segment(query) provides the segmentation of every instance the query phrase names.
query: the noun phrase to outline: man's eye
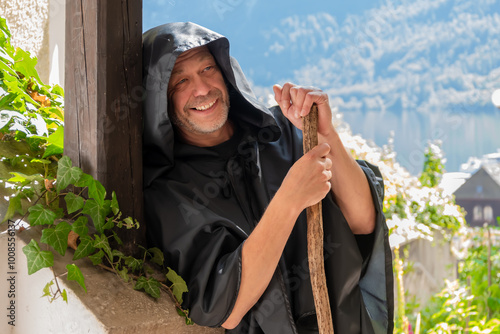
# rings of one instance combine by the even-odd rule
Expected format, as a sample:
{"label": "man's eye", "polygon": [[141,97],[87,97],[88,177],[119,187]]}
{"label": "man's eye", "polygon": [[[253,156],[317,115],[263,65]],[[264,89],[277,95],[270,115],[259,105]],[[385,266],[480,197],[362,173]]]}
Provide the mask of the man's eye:
{"label": "man's eye", "polygon": [[183,79],[179,80],[176,84],[177,85],[179,85],[187,81],[187,79]]}
{"label": "man's eye", "polygon": [[215,67],[211,65],[206,67],[205,66],[204,71],[208,71],[214,68]]}

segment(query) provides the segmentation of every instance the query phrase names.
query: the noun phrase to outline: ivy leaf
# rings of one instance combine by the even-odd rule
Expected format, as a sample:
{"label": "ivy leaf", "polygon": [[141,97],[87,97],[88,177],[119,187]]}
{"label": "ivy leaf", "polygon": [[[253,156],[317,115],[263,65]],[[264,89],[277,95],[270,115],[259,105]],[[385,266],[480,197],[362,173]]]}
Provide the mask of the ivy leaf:
{"label": "ivy leaf", "polygon": [[104,255],[104,252],[102,250],[98,250],[100,251],[92,255],[88,256],[89,258],[92,262],[94,266],[98,265],[102,263],[102,259]]}
{"label": "ivy leaf", "polygon": [[88,222],[88,218],[85,216],[79,216],[77,220],[72,224],[72,228],[73,232],[77,233],[80,237],[82,237],[88,234],[88,228],[87,226]]}
{"label": "ivy leaf", "polygon": [[63,154],[63,149],[51,144],[47,146],[43,155],[43,158]]}
{"label": "ivy leaf", "polygon": [[119,259],[116,261],[119,261],[126,256],[120,251],[115,249],[113,249],[111,253],[112,253],[114,259],[115,256],[116,257]]}
{"label": "ivy leaf", "polygon": [[68,187],[70,184],[74,184],[78,182],[83,173],[81,169],[77,167],[73,167],[71,160],[68,156],[64,156],[58,161],[57,182],[57,191],[59,192],[64,189]]}
{"label": "ivy leaf", "polygon": [[88,187],[88,192],[89,198],[91,198],[95,199],[97,203],[99,203],[102,207],[104,204],[104,200],[106,195],[106,191],[104,187],[99,181],[94,179],[94,180]]}
{"label": "ivy leaf", "polygon": [[116,195],[115,191],[112,192],[111,207],[112,211],[114,215],[117,215],[119,211],[119,206]]}
{"label": "ivy leaf", "polygon": [[41,250],[37,242],[33,238],[28,244],[22,248],[23,251],[26,256],[27,260],[28,270],[28,274],[30,275],[45,267],[49,267],[53,266],[53,253],[49,251],[41,251]]}
{"label": "ivy leaf", "polygon": [[113,237],[118,244],[119,245],[123,245],[123,244],[122,240],[121,240],[116,232],[112,230],[111,232],[113,233]]}
{"label": "ivy leaf", "polygon": [[186,325],[193,325],[194,323],[191,318],[188,317],[189,310],[187,310],[185,311],[177,307],[176,308],[177,312],[181,317],[185,318],[185,321]]}
{"label": "ivy leaf", "polygon": [[75,184],[75,186],[83,188],[85,187],[89,187],[94,181],[94,179],[91,175],[84,173],[83,173],[80,178]]}
{"label": "ivy leaf", "polygon": [[166,277],[172,284],[171,288],[174,295],[177,300],[181,305],[183,300],[181,295],[185,292],[188,292],[187,284],[186,283],[175,271],[168,267],[168,271],[166,275]]}
{"label": "ivy leaf", "polygon": [[106,236],[104,235],[101,237],[97,235],[94,235],[95,238],[94,243],[94,247],[97,248],[102,249],[108,256],[110,261],[113,262],[113,256],[109,242]]}
{"label": "ivy leaf", "polygon": [[40,241],[47,244],[51,246],[60,254],[64,257],[68,244],[68,235],[71,230],[71,226],[66,222],[61,222],[54,228],[46,228],[42,231],[42,235]]}
{"label": "ivy leaf", "polygon": [[151,256],[151,262],[152,262],[159,265],[160,266],[162,266],[164,262],[164,255],[162,251],[158,248],[156,248],[158,247],[148,248],[148,252]]}
{"label": "ivy leaf", "polygon": [[109,214],[110,210],[110,202],[106,200],[102,206],[97,202],[93,199],[88,199],[83,208],[82,213],[89,215],[92,220],[95,227],[98,233],[103,233],[105,224],[106,222],[105,217]]}
{"label": "ivy leaf", "polygon": [[61,291],[61,296],[63,300],[67,303],[68,303],[67,294],[66,290],[64,288],[62,292]]}
{"label": "ivy leaf", "polygon": [[56,219],[60,217],[59,215],[51,210],[46,208],[42,204],[38,204],[33,206],[28,209],[29,213],[28,220],[31,226],[39,225],[48,225],[53,224]]}
{"label": "ivy leaf", "polygon": [[125,267],[124,266],[121,270],[117,270],[118,275],[126,282],[130,281],[129,280],[128,269]]}
{"label": "ivy leaf", "polygon": [[94,242],[94,241],[90,236],[86,235],[82,236],[80,236],[80,242],[77,248],[74,253],[73,260],[77,260],[90,255],[91,254],[95,251]]}
{"label": "ivy leaf", "polygon": [[40,163],[44,165],[48,165],[52,162],[50,160],[46,159],[41,159],[35,158],[29,161],[32,163],[36,162],[39,163]]}
{"label": "ivy leaf", "polygon": [[51,281],[47,283],[43,289],[43,293],[44,293],[41,297],[51,296],[50,285],[51,287],[54,283],[54,282],[52,279]]}
{"label": "ivy leaf", "polygon": [[152,277],[148,278],[142,276],[138,278],[136,283],[134,287],[135,290],[143,290],[148,294],[154,298],[159,298],[160,296],[160,282],[153,278]]}
{"label": "ivy leaf", "polygon": [[38,174],[28,175],[22,174],[24,173],[15,172],[11,172],[9,173],[15,176],[8,179],[8,182],[13,182],[28,183],[34,181],[42,181],[44,180],[42,176]]}
{"label": "ivy leaf", "polygon": [[69,192],[64,198],[64,199],[66,203],[68,214],[70,214],[79,210],[83,208],[84,204],[84,199],[81,197],[71,192]]}
{"label": "ivy leaf", "polygon": [[16,212],[22,215],[23,214],[23,210],[21,202],[21,196],[20,198],[21,193],[17,193],[17,194],[9,199],[9,204],[3,220],[1,221],[2,223],[12,218],[13,218],[16,213]]}
{"label": "ivy leaf", "polygon": [[68,271],[67,279],[76,281],[83,289],[84,289],[86,293],[87,291],[85,284],[85,280],[81,271],[75,264],[68,264],[66,267]]}
{"label": "ivy leaf", "polygon": [[48,145],[45,152],[43,156],[43,158],[54,155],[63,154],[64,140],[64,128],[63,126],[59,126],[54,133],[53,133],[47,138],[46,138]]}
{"label": "ivy leaf", "polygon": [[37,63],[37,58],[31,56],[28,52],[20,48],[17,48],[14,57],[15,62],[14,63],[14,70],[20,73],[27,78],[33,77],[40,82],[41,80],[38,75],[37,70],[34,68]]}
{"label": "ivy leaf", "polygon": [[109,218],[105,218],[106,222],[104,226],[103,225],[103,230],[108,230],[113,228],[114,227],[114,223],[113,219]]}
{"label": "ivy leaf", "polygon": [[131,256],[125,258],[125,265],[129,267],[133,273],[141,270],[143,266],[143,260],[137,259]]}

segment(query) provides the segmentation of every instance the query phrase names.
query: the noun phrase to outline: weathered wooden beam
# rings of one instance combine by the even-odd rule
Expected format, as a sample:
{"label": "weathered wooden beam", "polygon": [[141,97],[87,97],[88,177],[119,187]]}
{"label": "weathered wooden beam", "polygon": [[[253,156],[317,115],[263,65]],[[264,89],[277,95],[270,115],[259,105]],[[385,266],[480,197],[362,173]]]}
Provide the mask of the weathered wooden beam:
{"label": "weathered wooden beam", "polygon": [[[142,109],[142,0],[69,0],[66,4],[65,123],[65,154],[71,158],[74,164],[100,181],[110,193],[113,189],[116,193],[123,213],[142,221]],[[125,244],[124,250],[132,249],[134,243],[145,243],[144,225],[139,231],[117,231]]]}

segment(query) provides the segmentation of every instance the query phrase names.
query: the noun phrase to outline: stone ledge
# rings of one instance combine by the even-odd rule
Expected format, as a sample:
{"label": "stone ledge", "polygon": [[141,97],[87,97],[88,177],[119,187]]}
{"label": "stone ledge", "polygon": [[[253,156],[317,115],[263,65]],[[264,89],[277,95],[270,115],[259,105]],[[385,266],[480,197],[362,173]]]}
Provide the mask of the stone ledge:
{"label": "stone ledge", "polygon": [[[15,327],[8,325],[7,310],[10,300],[6,298],[9,288],[7,280],[7,234],[0,234],[0,256],[1,260],[0,289],[1,301],[0,333],[70,333],[74,334],[85,333],[101,334],[107,333],[111,334],[146,333],[150,334],[161,333],[192,334],[205,333],[209,334],[224,333],[223,329],[206,328],[195,325],[190,326],[186,325],[183,318],[178,315],[173,302],[167,294],[162,292],[162,296],[156,300],[139,291],[134,290],[131,283],[125,283],[117,275],[94,266],[87,258],[76,262],[84,275],[87,293],[74,281],[69,281],[64,277],[58,280],[62,290],[66,289],[68,297],[68,305],[60,298],[51,303],[45,298],[40,298],[44,287],[53,277],[52,271],[47,268],[28,276],[26,260],[22,247],[32,239],[40,235],[40,231],[35,228],[16,234],[16,294],[15,298],[16,312]],[[54,270],[58,275],[67,271],[65,267],[71,260],[74,251],[68,249],[64,258],[55,253]],[[2,232],[8,228],[5,222],[0,227]]]}

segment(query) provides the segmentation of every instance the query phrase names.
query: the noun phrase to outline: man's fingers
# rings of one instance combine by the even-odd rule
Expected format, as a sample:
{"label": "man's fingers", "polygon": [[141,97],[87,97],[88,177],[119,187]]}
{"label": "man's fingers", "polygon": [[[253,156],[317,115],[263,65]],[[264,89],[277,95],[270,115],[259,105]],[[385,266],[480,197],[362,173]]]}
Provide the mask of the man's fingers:
{"label": "man's fingers", "polygon": [[275,94],[275,98],[283,112],[287,115],[291,104],[290,89],[293,86],[289,83],[285,83],[283,87],[276,85],[273,86],[273,90]]}
{"label": "man's fingers", "polygon": [[[311,150],[312,154],[319,158],[319,157],[323,157],[327,155],[330,151],[330,145],[327,143],[322,143],[316,146]],[[330,160],[329,158],[328,160]]]}
{"label": "man's fingers", "polygon": [[304,97],[301,110],[300,112],[300,116],[303,117],[309,114],[311,108],[314,103],[318,104],[318,108],[320,108],[326,103],[328,106],[328,98],[327,94],[323,92],[318,90],[319,91],[309,91]]}
{"label": "man's fingers", "polygon": [[280,85],[276,84],[272,86],[274,93],[276,102],[280,105],[281,105],[281,97],[282,87]]}

